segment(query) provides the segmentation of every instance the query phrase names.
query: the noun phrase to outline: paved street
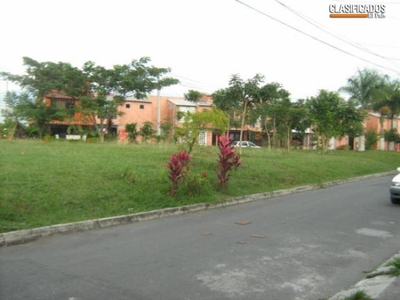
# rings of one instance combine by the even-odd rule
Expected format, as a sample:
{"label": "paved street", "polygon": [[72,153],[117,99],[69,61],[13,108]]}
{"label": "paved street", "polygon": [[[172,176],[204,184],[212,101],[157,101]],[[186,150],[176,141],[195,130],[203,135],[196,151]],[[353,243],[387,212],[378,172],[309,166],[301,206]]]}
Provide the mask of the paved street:
{"label": "paved street", "polygon": [[326,298],[353,285],[365,276],[364,272],[369,272],[400,250],[400,207],[390,204],[388,192],[391,176],[385,176],[318,190],[201,212],[92,231],[56,236],[21,245],[0,248],[0,300],[55,300],[115,300],[131,299],[144,300],[217,300],[231,299],[274,300],[316,300]]}

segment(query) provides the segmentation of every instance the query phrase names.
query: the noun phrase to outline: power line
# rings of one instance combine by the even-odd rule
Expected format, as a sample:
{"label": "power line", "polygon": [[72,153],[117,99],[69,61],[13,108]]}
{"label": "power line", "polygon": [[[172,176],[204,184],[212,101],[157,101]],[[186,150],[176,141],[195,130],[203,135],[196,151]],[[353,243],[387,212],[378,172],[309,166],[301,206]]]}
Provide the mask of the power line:
{"label": "power line", "polygon": [[278,0],[274,0],[278,3],[310,24],[314,26],[324,32],[348,44],[361,50],[386,60],[399,60],[400,62],[400,58],[392,58],[380,55],[381,54],[376,53],[371,50],[348,39],[347,40],[322,28],[321,27],[321,26],[326,28],[326,27],[301,13],[291,8]]}
{"label": "power line", "polygon": [[[361,3],[365,4],[366,2],[367,1],[357,0],[333,0],[333,1],[345,3]],[[383,1],[379,1],[379,4],[388,4],[399,5],[400,3],[399,1],[393,2],[387,1],[381,2]]]}
{"label": "power line", "polygon": [[174,76],[185,80],[180,81],[179,85],[186,87],[195,89],[208,90],[215,90],[219,89],[215,86],[212,86],[208,84],[182,76],[174,73],[172,73],[170,74]]}
{"label": "power line", "polygon": [[385,69],[389,70],[398,74],[400,74],[400,72],[396,70],[386,67],[370,61],[366,59],[362,58],[347,51],[339,48],[318,38],[307,33],[288,24],[265,13],[250,5],[243,2],[239,0],[235,0],[235,1],[248,8],[255,11],[260,14],[273,20],[298,32],[326,45],[334,49],[361,60],[379,67]]}

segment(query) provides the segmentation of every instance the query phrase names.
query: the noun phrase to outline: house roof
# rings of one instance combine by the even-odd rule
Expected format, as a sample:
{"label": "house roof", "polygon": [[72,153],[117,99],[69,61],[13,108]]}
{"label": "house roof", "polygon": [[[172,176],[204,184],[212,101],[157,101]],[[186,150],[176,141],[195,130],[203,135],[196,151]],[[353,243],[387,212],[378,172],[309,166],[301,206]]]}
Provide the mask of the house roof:
{"label": "house roof", "polygon": [[[369,112],[368,114],[374,117],[380,118],[381,116],[382,115],[378,112]],[[395,116],[394,118],[400,119],[400,116]],[[388,118],[388,117],[384,115],[384,118]]]}
{"label": "house roof", "polygon": [[187,106],[191,107],[202,106],[211,106],[212,104],[208,102],[202,101],[197,102],[197,103],[185,100],[184,98],[169,98],[167,99],[175,105],[178,106]]}
{"label": "house roof", "polygon": [[83,121],[82,120],[66,121],[52,120],[54,121],[50,121],[49,124],[56,125],[85,125],[89,126],[93,125],[93,122]]}
{"label": "house roof", "polygon": [[63,99],[72,100],[75,98],[66,95],[61,92],[57,91],[53,91],[49,92],[46,96],[48,98],[52,98]]}
{"label": "house roof", "polygon": [[147,98],[143,99],[137,99],[133,97],[129,97],[129,96],[125,98],[125,102],[142,102],[151,103],[152,101]]}

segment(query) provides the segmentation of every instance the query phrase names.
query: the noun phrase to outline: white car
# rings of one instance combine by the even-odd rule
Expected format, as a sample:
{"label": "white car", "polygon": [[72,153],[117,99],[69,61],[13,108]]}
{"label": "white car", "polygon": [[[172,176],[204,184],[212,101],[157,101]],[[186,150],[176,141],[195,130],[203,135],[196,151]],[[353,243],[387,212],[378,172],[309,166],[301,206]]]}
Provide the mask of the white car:
{"label": "white car", "polygon": [[[248,141],[242,141],[241,143],[241,147],[259,148],[261,148],[261,147],[257,145],[252,142]],[[240,141],[235,141],[233,144],[234,147],[240,147]]]}
{"label": "white car", "polygon": [[[395,204],[400,204],[400,174],[397,174],[392,180],[392,182],[390,188],[390,198],[392,203]],[[400,172],[400,166],[398,169],[397,167],[397,171]]]}

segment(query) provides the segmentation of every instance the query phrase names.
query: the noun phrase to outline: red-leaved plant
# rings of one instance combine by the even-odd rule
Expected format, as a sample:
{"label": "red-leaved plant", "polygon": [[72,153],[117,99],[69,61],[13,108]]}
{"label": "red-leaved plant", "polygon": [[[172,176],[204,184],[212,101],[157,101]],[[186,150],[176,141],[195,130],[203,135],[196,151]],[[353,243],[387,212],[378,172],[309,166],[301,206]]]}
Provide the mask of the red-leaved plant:
{"label": "red-leaved plant", "polygon": [[218,181],[218,185],[219,183],[224,191],[227,187],[229,176],[228,172],[232,170],[236,170],[241,164],[239,155],[236,155],[234,147],[232,146],[228,135],[223,135],[219,137],[218,146],[220,151],[217,169]]}
{"label": "red-leaved plant", "polygon": [[185,151],[181,151],[177,154],[173,154],[170,158],[169,162],[165,165],[169,170],[168,177],[171,181],[172,182],[172,186],[170,190],[170,194],[171,196],[175,194],[178,188],[179,182],[180,180],[184,178],[187,173],[189,172],[189,163],[191,158],[189,154]]}

